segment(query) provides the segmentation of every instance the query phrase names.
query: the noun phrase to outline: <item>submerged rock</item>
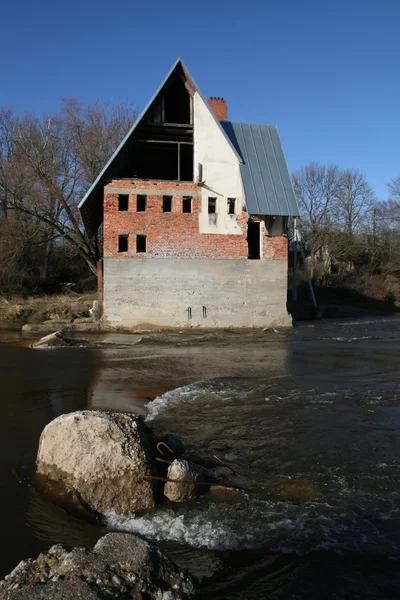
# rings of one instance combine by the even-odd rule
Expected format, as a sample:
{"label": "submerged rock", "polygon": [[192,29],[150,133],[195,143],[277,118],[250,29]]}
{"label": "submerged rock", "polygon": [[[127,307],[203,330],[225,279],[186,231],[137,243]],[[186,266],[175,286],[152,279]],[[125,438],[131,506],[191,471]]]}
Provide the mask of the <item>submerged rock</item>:
{"label": "submerged rock", "polygon": [[168,468],[167,477],[168,481],[164,485],[164,495],[170,500],[174,502],[183,502],[197,498],[200,495],[208,492],[210,486],[204,484],[210,481],[210,475],[206,469],[184,459],[175,459]]}
{"label": "submerged rock", "polygon": [[37,459],[37,472],[53,480],[61,483],[64,488],[73,492],[91,509],[101,514],[112,512],[126,514],[145,509],[151,509],[155,506],[157,489],[155,482],[147,478],[152,475],[157,475],[155,462],[148,431],[141,417],[133,414],[92,411],[79,411],[73,413],[62,415],[47,425],[41,435]]}
{"label": "submerged rock", "polygon": [[51,347],[70,346],[74,344],[74,341],[66,337],[62,331],[57,331],[44,337],[42,337],[39,341],[32,344],[32,348],[47,347]]}
{"label": "submerged rock", "polygon": [[53,546],[47,554],[40,554],[38,558],[22,561],[0,584],[0,598],[6,600],[105,600],[134,598],[138,600],[152,598],[159,600],[166,598],[188,600],[197,597],[195,583],[191,577],[181,572],[173,562],[160,551],[158,547],[132,534],[110,533],[99,540],[92,550],[76,548],[69,552],[58,546]]}

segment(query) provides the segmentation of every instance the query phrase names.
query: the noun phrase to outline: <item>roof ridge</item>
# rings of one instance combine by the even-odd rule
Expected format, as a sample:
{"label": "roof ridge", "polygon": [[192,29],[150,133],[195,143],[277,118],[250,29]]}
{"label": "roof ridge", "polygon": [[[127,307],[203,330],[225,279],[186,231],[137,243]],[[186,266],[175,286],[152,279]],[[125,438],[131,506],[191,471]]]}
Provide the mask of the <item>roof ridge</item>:
{"label": "roof ridge", "polygon": [[99,184],[102,178],[106,173],[107,170],[113,162],[128,141],[131,136],[140,123],[151,106],[171,76],[176,67],[180,64],[183,69],[206,106],[227,142],[241,163],[242,159],[224,130],[220,122],[216,117],[214,113],[202,94],[199,88],[187,67],[181,57],[178,57],[151,98],[117,148],[88,190],[77,207],[82,210],[86,202]]}
{"label": "roof ridge", "polygon": [[265,127],[272,127],[277,128],[277,125],[272,123],[251,123],[247,122],[235,121],[230,120],[224,122],[229,122],[233,124],[242,125],[252,126]]}

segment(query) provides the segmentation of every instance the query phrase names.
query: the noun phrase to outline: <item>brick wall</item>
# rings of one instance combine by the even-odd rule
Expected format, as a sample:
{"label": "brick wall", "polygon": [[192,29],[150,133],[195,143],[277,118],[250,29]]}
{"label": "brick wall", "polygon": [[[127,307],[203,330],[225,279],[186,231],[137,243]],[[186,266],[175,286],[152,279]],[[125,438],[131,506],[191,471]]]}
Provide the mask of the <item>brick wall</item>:
{"label": "brick wall", "polygon": [[288,260],[288,238],[285,236],[275,236],[271,237],[264,237],[263,257],[264,259],[275,260]]}
{"label": "brick wall", "polygon": [[220,97],[209,97],[208,103],[210,107],[219,121],[228,121],[228,110],[227,103],[225,99]]}
{"label": "brick wall", "polygon": [[[104,258],[182,258],[205,259],[247,259],[248,249],[246,236],[248,214],[243,212],[235,216],[237,221],[243,235],[233,234],[199,234],[198,214],[201,209],[201,187],[194,183],[156,182],[147,180],[114,180],[104,188]],[[263,257],[269,259],[287,259],[287,237],[267,237],[263,236]],[[146,190],[147,203],[145,212],[136,212],[136,194],[131,192],[134,187],[139,195]],[[129,188],[129,211],[118,211],[118,195]],[[146,253],[136,253],[136,235],[147,235]],[[118,235],[128,235],[128,252],[118,253]],[[184,195],[192,196],[192,213],[182,213],[182,199]],[[172,212],[163,213],[163,195],[172,196]]]}

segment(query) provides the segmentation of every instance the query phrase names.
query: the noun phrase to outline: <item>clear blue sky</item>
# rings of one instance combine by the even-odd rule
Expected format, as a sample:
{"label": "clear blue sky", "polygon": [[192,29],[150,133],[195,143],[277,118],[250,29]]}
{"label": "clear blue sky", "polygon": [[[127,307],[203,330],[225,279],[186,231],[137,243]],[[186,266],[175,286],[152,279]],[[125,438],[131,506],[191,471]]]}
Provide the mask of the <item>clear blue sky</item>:
{"label": "clear blue sky", "polygon": [[76,97],[84,102],[126,100],[142,109],[178,56],[182,57],[205,96],[223,96],[228,100],[230,120],[278,124],[290,170],[294,170],[309,162],[332,163],[363,170],[380,200],[387,197],[386,182],[400,174],[400,108],[399,45],[400,0],[246,0],[205,0],[196,3],[182,0],[115,1],[73,0],[67,2],[15,0],[3,2],[1,11],[0,62],[0,105],[12,106],[18,113],[28,111],[41,114],[57,109],[61,97]]}

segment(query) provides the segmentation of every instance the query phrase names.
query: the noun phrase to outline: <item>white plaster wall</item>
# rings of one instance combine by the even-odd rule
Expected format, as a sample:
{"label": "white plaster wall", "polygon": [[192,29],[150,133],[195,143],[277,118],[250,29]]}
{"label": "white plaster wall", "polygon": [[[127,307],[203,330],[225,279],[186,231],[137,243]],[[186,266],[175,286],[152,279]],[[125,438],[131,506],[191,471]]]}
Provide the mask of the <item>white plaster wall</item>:
{"label": "white plaster wall", "polygon": [[[227,215],[227,198],[236,198],[235,210],[237,215],[241,213],[244,205],[244,197],[240,172],[240,164],[238,158],[215,121],[208,106],[196,91],[193,98],[194,130],[194,170],[196,178],[198,173],[198,164],[202,163],[204,185],[202,189],[202,210],[199,214],[199,233],[234,234],[242,235],[242,231],[236,222],[235,215]],[[216,215],[208,215],[208,197],[217,197]]]}
{"label": "white plaster wall", "polygon": [[104,263],[104,318],[109,324],[119,327],[201,327],[206,328],[291,326],[291,319],[286,310],[287,292],[287,260],[254,260],[134,259],[105,258]]}

